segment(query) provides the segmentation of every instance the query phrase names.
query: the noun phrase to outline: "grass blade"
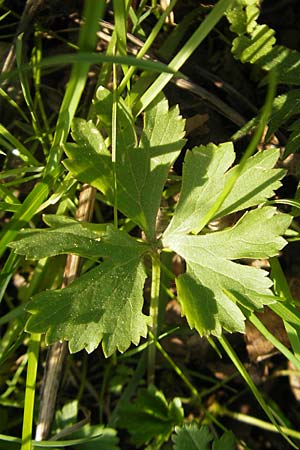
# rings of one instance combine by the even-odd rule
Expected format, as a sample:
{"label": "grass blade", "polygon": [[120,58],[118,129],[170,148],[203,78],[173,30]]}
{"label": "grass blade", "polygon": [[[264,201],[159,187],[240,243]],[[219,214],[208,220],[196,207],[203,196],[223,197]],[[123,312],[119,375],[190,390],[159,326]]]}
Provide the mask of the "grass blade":
{"label": "grass blade", "polygon": [[[168,67],[175,72],[177,72],[211,31],[222,17],[227,8],[228,8],[234,0],[220,0],[217,4],[204,20],[194,33],[182,48],[176,55],[169,64]],[[142,96],[139,100],[135,108],[135,114],[138,115],[151,103],[171,79],[174,75],[165,73],[160,75],[157,79]]]}

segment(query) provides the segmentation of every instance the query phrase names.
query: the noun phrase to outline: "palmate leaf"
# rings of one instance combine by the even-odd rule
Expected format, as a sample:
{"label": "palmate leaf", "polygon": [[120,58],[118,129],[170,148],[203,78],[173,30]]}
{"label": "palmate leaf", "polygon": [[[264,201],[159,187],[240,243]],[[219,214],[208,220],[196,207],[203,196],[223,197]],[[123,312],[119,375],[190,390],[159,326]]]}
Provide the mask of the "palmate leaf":
{"label": "palmate leaf", "polygon": [[[184,169],[181,195],[172,220],[162,237],[163,246],[170,248],[185,259],[187,268],[185,273],[177,278],[176,282],[178,293],[178,297],[191,328],[196,328],[200,335],[221,335],[222,330],[243,332],[245,318],[239,305],[252,310],[258,309],[275,300],[271,290],[272,282],[267,276],[268,272],[233,261],[243,258],[266,258],[276,255],[286,242],[281,236],[290,224],[291,217],[277,212],[274,207],[261,207],[244,214],[235,226],[226,230],[204,235],[189,235],[209,210],[224,186],[226,178],[237,169],[233,168],[228,172],[224,173],[234,159],[234,153],[231,145],[226,144],[219,147],[211,146],[198,148],[187,154]],[[263,201],[273,193],[273,189],[279,185],[278,178],[285,173],[271,168],[279,152],[273,150],[260,153],[249,159],[247,166],[223,205],[218,214],[232,212]],[[246,184],[246,173],[249,181]]]}
{"label": "palmate leaf", "polygon": [[175,429],[176,435],[175,433],[172,437],[174,444],[173,450],[234,450],[235,446],[235,439],[233,433],[230,431],[225,432],[219,439],[215,439],[207,426],[202,426],[199,428],[195,423],[190,425],[185,425],[181,427],[176,427]]}
{"label": "palmate leaf", "polygon": [[139,253],[133,251],[127,253],[121,262],[106,261],[82,276],[65,289],[44,292],[34,296],[28,307],[28,311],[32,314],[26,326],[26,331],[41,333],[46,332],[46,340],[48,344],[65,340],[69,341],[69,348],[71,352],[76,352],[84,348],[91,353],[101,342],[105,356],[109,356],[117,350],[123,352],[130,346],[131,342],[137,345],[141,336],[146,337],[149,318],[142,313],[143,301],[143,288],[146,275]]}
{"label": "palmate leaf", "polygon": [[68,340],[70,351],[75,352],[84,348],[89,352],[93,351],[101,341],[105,356],[109,356],[117,349],[123,353],[131,343],[138,344],[141,336],[146,336],[149,318],[142,313],[143,301],[143,289],[146,273],[141,259],[148,249],[147,245],[136,241],[124,232],[116,229],[111,225],[86,224],[69,218],[54,216],[45,216],[45,222],[53,227],[47,230],[38,230],[11,244],[16,252],[32,259],[37,259],[62,253],[72,253],[89,258],[104,257],[104,262],[83,275],[68,287],[61,290],[46,291],[34,296],[28,307],[28,311],[32,314],[25,328],[31,332],[46,333],[46,341],[50,344],[57,341]]}
{"label": "palmate leaf", "polygon": [[[179,114],[178,106],[169,110],[167,100],[161,97],[145,111],[144,120],[144,127],[138,144],[132,117],[128,108],[122,100],[119,101],[117,119],[117,159],[116,166],[117,188],[117,205],[119,210],[143,229],[149,240],[153,240],[155,236],[155,225],[156,215],[160,204],[162,192],[170,167],[177,157],[184,144],[184,121]],[[65,150],[70,160],[65,161],[66,166],[76,178],[83,182],[87,182],[103,192],[109,203],[114,203],[114,194],[112,186],[113,174],[112,164],[102,137],[93,124],[89,124],[81,119],[74,120],[72,136],[78,145],[70,144],[66,145]],[[102,87],[98,92],[98,98],[99,102],[94,105],[95,112],[109,135],[111,131],[108,114],[112,107],[112,94]]]}
{"label": "palmate leaf", "polygon": [[138,446],[150,442],[155,443],[157,446],[167,440],[174,428],[174,426],[182,423],[184,418],[184,412],[179,398],[174,398],[169,404],[162,392],[157,390],[152,384],[146,389],[141,389],[138,394],[137,400],[133,403],[127,404],[120,408],[119,417],[118,421],[121,427],[127,429],[131,434],[133,442]]}
{"label": "palmate leaf", "polygon": [[[221,193],[226,183],[235,171],[235,167],[228,170],[235,160],[235,155],[232,143],[228,142],[217,146],[213,144],[197,147],[186,153],[183,169],[183,178],[180,198],[174,215],[164,235],[166,241],[169,234],[180,233],[188,233],[197,228],[200,221],[210,210]],[[279,150],[273,149],[258,153],[249,159],[243,172],[237,180],[232,190],[217,213],[218,217],[254,206],[265,201],[269,197],[281,186],[280,180],[285,174],[285,170],[273,168],[279,156]]]}

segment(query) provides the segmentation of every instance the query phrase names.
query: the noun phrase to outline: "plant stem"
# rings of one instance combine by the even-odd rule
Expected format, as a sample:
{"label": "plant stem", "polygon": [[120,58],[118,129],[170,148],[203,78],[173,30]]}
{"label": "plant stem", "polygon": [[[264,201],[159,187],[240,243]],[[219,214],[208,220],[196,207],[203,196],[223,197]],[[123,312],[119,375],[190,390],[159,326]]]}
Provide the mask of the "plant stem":
{"label": "plant stem", "polygon": [[150,316],[152,320],[151,332],[154,343],[150,343],[148,350],[148,383],[149,385],[154,383],[155,373],[155,364],[156,348],[155,344],[157,340],[158,332],[158,307],[160,288],[160,277],[161,273],[160,262],[160,257],[159,253],[154,253],[152,256],[152,276],[151,289],[150,312]]}
{"label": "plant stem", "polygon": [[297,448],[294,443],[290,440],[284,432],[281,426],[276,422],[275,417],[272,410],[267,404],[263,396],[257,388],[249,374],[240,360],[232,347],[224,335],[218,338],[218,339],[223,348],[241,375],[244,379],[251,390],[254,396],[258,402],[265,413],[272,423],[275,429],[277,429],[284,439],[288,441],[291,446]]}
{"label": "plant stem", "polygon": [[[200,394],[198,391],[189,380],[180,368],[163,348],[157,339],[155,342],[156,349],[157,348],[183,382],[189,389],[194,397],[197,401],[199,408],[209,420],[215,424],[224,431],[227,431],[226,427],[223,426],[218,420],[215,415],[211,413],[209,409],[204,409],[202,402],[202,397],[207,394],[207,391]],[[148,335],[153,338],[151,331]]]}
{"label": "plant stem", "polygon": [[[192,394],[197,400],[201,400],[201,397],[196,389],[185,375],[181,369],[175,364],[173,360],[161,345],[159,341],[155,341],[155,345],[157,348],[168,362],[177,375],[181,378],[184,383],[190,390]],[[149,337],[152,337],[151,333]]]}
{"label": "plant stem", "polygon": [[21,450],[32,450],[32,434],[33,414],[34,408],[35,390],[38,360],[41,334],[32,333],[30,339],[28,350],[28,363],[26,383],[25,401],[24,408],[23,420],[22,439],[22,443]]}
{"label": "plant stem", "polygon": [[[145,42],[142,47],[139,51],[136,56],[137,59],[142,59],[150,48],[164,24],[167,17],[174,8],[178,0],[171,0],[169,5],[163,13],[151,31]],[[122,80],[118,88],[119,95],[121,94],[132,77],[136,70],[137,67],[131,66]]]}
{"label": "plant stem", "polygon": [[114,220],[114,224],[117,229],[118,227],[118,215],[117,192],[117,175],[116,171],[117,151],[117,108],[118,104],[117,83],[117,75],[116,66],[117,65],[113,64],[113,93],[112,116],[112,136],[111,140],[112,144],[112,154],[113,176],[114,202],[113,208]]}
{"label": "plant stem", "polygon": [[[50,432],[55,410],[56,399],[61,377],[64,367],[67,354],[67,344],[64,340],[64,343],[58,342],[52,345],[48,352],[47,360],[42,384],[41,399],[37,426],[36,431],[35,440],[40,441],[48,438]],[[96,190],[92,187],[84,184],[80,194],[78,208],[76,214],[77,221],[90,221],[93,212]],[[72,283],[79,274],[81,269],[81,259],[79,256],[70,254],[67,258],[62,287],[63,288]]]}
{"label": "plant stem", "polygon": [[[279,432],[276,426],[258,418],[251,416],[238,412],[231,411],[224,407],[220,407],[220,414],[226,416],[230,417],[241,422],[249,424],[249,425],[258,427],[265,430],[271,431],[277,433]],[[286,435],[296,439],[300,441],[300,432],[289,428],[284,426],[280,426],[280,430]]]}

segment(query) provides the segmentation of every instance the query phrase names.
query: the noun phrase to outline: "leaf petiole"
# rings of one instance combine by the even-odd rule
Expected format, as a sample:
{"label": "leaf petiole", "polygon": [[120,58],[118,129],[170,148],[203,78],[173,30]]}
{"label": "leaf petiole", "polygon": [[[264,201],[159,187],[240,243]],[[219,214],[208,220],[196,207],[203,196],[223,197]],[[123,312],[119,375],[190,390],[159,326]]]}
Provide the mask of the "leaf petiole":
{"label": "leaf petiole", "polygon": [[154,383],[155,369],[155,361],[156,351],[155,342],[157,341],[158,331],[158,310],[159,304],[160,282],[161,271],[160,262],[160,256],[158,252],[152,253],[152,278],[151,287],[150,310],[150,316],[152,321],[151,332],[152,336],[151,338],[154,342],[149,345],[148,352],[148,383],[149,385]]}

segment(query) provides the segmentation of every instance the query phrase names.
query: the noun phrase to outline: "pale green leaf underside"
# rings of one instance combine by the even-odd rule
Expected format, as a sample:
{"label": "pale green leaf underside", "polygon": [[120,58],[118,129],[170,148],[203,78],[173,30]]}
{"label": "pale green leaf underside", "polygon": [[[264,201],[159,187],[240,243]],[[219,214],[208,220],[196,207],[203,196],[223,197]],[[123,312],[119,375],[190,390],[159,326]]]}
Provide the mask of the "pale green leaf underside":
{"label": "pale green leaf underside", "polygon": [[136,241],[125,233],[116,229],[112,224],[98,224],[79,222],[73,219],[64,216],[46,215],[43,220],[52,228],[35,230],[23,233],[25,237],[11,243],[10,246],[14,249],[15,253],[23,255],[28,259],[40,259],[61,254],[74,254],[86,258],[97,259],[100,257],[104,257],[118,261],[122,261],[128,252],[136,252],[142,254],[146,249],[146,245]]}
{"label": "pale green leaf underside", "polygon": [[[261,204],[274,195],[274,191],[278,189],[281,185],[281,180],[287,172],[283,169],[275,169],[274,167],[279,157],[279,149],[270,149],[257,153],[249,158],[242,173],[238,178],[233,188],[215,216],[221,217],[225,215]],[[229,179],[235,173],[237,165],[225,173],[225,185]]]}
{"label": "pale green leaf underside", "polygon": [[65,289],[54,291],[47,291],[35,296],[27,309],[32,315],[27,324],[26,331],[35,332],[46,332],[46,342],[50,344],[59,341],[69,340],[69,348],[71,352],[76,352],[84,348],[91,353],[101,342],[105,356],[111,356],[117,349],[122,353],[130,346],[131,342],[137,345],[141,336],[146,336],[149,318],[142,313],[143,301],[143,287],[146,276],[144,268],[139,255],[132,252],[120,263],[106,261],[82,276]]}
{"label": "pale green leaf underside", "polygon": [[225,290],[232,292],[242,305],[252,310],[262,308],[264,304],[272,303],[272,292],[269,288],[273,285],[266,272],[252,267],[240,265],[231,261],[227,261],[222,258],[218,258],[204,253],[198,259],[200,263],[187,262],[187,272],[176,280],[179,300],[182,306],[182,312],[186,317],[191,328],[196,328],[201,336],[212,334],[220,337],[223,328],[229,332],[244,332],[244,322],[245,318],[239,307],[225,294]]}
{"label": "pale green leaf underside", "polygon": [[[270,289],[272,282],[267,276],[267,272],[231,261],[235,259],[246,258],[266,258],[276,255],[287,242],[281,237],[291,222],[291,217],[285,214],[277,213],[274,207],[263,207],[246,213],[235,226],[226,230],[204,235],[195,236],[180,234],[169,235],[166,243],[163,239],[163,245],[167,245],[187,261],[187,271],[176,280],[179,300],[182,306],[182,312],[186,316],[191,328],[196,328],[200,335],[206,335],[213,334],[220,337],[223,329],[232,332],[236,331],[243,332],[245,317],[240,309],[239,304],[251,310],[259,309],[275,300]],[[226,295],[226,291],[231,292],[232,296]],[[236,298],[237,304],[231,298]]]}
{"label": "pale green leaf underside", "polygon": [[197,262],[198,254],[204,250],[213,257],[215,256],[232,260],[244,258],[260,259],[275,256],[286,244],[286,240],[280,235],[284,234],[291,222],[292,217],[286,214],[278,213],[275,207],[263,207],[251,211],[244,214],[240,220],[233,226],[225,230],[198,236],[194,235],[175,234],[170,236],[167,242],[168,246],[181,255]]}
{"label": "pale green leaf underside", "polygon": [[222,191],[224,184],[224,174],[233,163],[235,156],[232,143],[225,143],[218,147],[213,144],[197,147],[192,150],[187,152],[184,160],[182,186],[179,200],[173,217],[169,225],[164,234],[166,236],[173,233],[188,233],[192,231],[211,208]]}
{"label": "pale green leaf underside", "polygon": [[[196,229],[201,220],[210,210],[220,195],[229,178],[234,175],[236,168],[229,169],[235,158],[232,142],[216,145],[211,144],[194,148],[192,151],[187,152],[184,163],[181,194],[173,218],[164,234],[165,238],[174,233],[188,233]],[[218,217],[254,206],[263,202],[272,195],[281,184],[280,180],[286,172],[280,169],[273,169],[280,153],[276,148],[262,152],[258,153],[248,160],[243,172],[237,180],[232,190],[215,216]]]}

